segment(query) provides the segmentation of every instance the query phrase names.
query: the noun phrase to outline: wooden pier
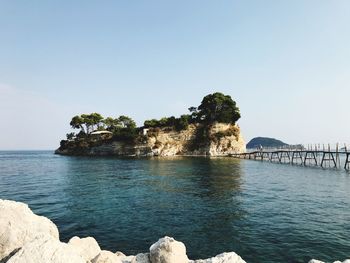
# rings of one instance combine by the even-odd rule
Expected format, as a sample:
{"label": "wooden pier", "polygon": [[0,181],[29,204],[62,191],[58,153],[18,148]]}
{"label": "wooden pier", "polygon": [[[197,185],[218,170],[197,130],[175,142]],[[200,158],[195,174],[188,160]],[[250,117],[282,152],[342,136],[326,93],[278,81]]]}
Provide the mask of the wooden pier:
{"label": "wooden pier", "polygon": [[294,165],[311,166],[325,168],[344,169],[350,172],[350,152],[348,152],[346,145],[340,150],[337,143],[335,150],[331,150],[330,144],[326,149],[324,145],[322,149],[319,144],[317,147],[317,145],[301,149],[261,149],[253,151],[242,153],[232,154],[231,156],[235,158],[256,160],[277,163],[281,163]]}

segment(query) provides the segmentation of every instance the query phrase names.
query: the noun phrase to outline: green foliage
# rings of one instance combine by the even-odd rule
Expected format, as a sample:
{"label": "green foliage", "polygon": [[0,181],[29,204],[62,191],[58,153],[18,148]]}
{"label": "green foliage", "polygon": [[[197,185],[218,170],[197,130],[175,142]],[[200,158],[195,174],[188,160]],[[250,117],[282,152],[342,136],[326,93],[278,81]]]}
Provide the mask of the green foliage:
{"label": "green foliage", "polygon": [[181,115],[181,117],[179,118],[175,118],[174,116],[168,117],[170,118],[164,117],[159,120],[154,119],[148,120],[147,119],[144,123],[144,127],[147,128],[153,128],[172,127],[176,129],[176,130],[180,130],[187,129],[188,126],[191,121],[191,115]]}
{"label": "green foliage", "polygon": [[190,121],[193,123],[193,122],[197,122],[198,118],[198,111],[197,107],[191,107],[187,109],[191,112],[190,118],[191,117]]}
{"label": "green foliage", "polygon": [[75,138],[75,136],[76,136],[74,132],[70,132],[72,133],[67,133],[66,136],[67,140],[71,140]]}
{"label": "green foliage", "polygon": [[121,115],[118,119],[120,123],[123,128],[126,128],[132,130],[130,129],[134,129],[136,128],[136,124],[134,120],[127,116]]}
{"label": "green foliage", "polygon": [[144,123],[144,127],[147,128],[157,127],[158,125],[158,120],[154,119],[150,119],[152,120],[146,120]]}
{"label": "green foliage", "polygon": [[[131,139],[136,137],[137,133],[136,124],[134,120],[128,116],[122,115],[117,118],[108,117],[104,119],[102,115],[98,113],[92,113],[90,114],[83,114],[75,116],[71,119],[70,126],[74,129],[80,129],[80,132],[74,137],[77,139],[81,139],[85,138],[85,142],[88,137],[93,131],[100,130],[107,130],[113,132],[113,139]],[[70,133],[66,138],[70,140],[74,138]]]}
{"label": "green foliage", "polygon": [[103,122],[105,126],[106,130],[113,132],[113,133],[119,129],[123,127],[122,126],[118,118],[115,119],[111,117],[107,117],[107,118],[103,120]]}
{"label": "green foliage", "polygon": [[229,95],[225,95],[221,93],[217,92],[216,93],[210,94],[204,97],[199,107],[198,108],[198,112],[196,112],[198,121],[210,124],[215,122],[230,123],[234,124],[241,117],[239,109],[236,105],[236,103]]}
{"label": "green foliage", "polygon": [[188,128],[191,118],[191,116],[189,115],[181,115],[181,117],[177,119],[176,118],[175,124],[175,128],[178,130],[184,130]]}
{"label": "green foliage", "polygon": [[235,124],[240,117],[240,113],[239,109],[236,104],[229,95],[225,95],[221,93],[217,92],[216,93],[210,94],[204,97],[201,103],[198,107],[191,107],[188,109],[191,114],[189,115],[183,115],[179,118],[171,117],[168,118],[164,117],[159,120],[155,119],[147,120],[143,123],[145,128],[166,127],[174,127],[177,131],[187,129],[189,124],[194,123],[202,123],[207,126],[215,122],[218,122]]}
{"label": "green foliage", "polygon": [[103,117],[98,113],[92,113],[90,114],[83,114],[79,116],[77,115],[73,117],[70,123],[70,126],[74,129],[81,129],[81,131],[87,134],[90,134],[94,129],[98,129],[102,125]]}
{"label": "green foliage", "polygon": [[73,117],[70,123],[70,126],[74,129],[80,129],[85,132],[83,125],[84,123],[84,119],[80,116],[77,115]]}
{"label": "green foliage", "polygon": [[224,131],[220,131],[212,135],[210,139],[213,141],[219,141],[221,138],[226,137],[235,136],[236,138],[236,140],[238,140],[239,130],[240,129],[234,126],[233,126],[228,129]]}

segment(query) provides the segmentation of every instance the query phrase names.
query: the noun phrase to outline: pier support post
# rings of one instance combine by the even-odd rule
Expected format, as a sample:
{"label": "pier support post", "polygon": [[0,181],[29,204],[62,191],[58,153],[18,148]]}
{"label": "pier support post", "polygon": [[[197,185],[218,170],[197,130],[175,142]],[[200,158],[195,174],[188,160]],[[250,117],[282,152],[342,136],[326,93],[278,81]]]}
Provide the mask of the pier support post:
{"label": "pier support post", "polygon": [[349,171],[350,169],[350,153],[347,152],[346,155],[346,159],[344,167],[344,169]]}

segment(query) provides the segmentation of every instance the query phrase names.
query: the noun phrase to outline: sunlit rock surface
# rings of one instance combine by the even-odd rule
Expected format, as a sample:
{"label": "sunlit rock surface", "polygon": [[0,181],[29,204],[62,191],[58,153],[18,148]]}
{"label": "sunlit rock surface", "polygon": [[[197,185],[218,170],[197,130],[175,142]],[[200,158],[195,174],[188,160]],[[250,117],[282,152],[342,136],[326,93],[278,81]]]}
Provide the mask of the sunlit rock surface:
{"label": "sunlit rock surface", "polygon": [[56,240],[59,240],[59,233],[55,224],[45,217],[35,215],[26,204],[23,203],[0,199],[0,260],[6,257],[11,253],[20,248],[27,243],[35,238],[44,234],[49,236]]}
{"label": "sunlit rock surface", "polygon": [[154,244],[150,247],[150,259],[152,263],[184,263],[189,261],[187,256],[186,253],[186,249],[185,245],[181,242],[179,242],[170,237],[165,237],[160,239]]}
{"label": "sunlit rock surface", "polygon": [[82,238],[75,236],[69,240],[68,245],[72,246],[86,261],[90,261],[92,260],[100,254],[101,250],[97,242],[94,238],[90,237]]}
{"label": "sunlit rock surface", "polygon": [[67,263],[83,263],[87,262],[79,253],[79,251],[75,250],[74,247],[60,241],[49,236],[37,236],[32,240],[28,242],[14,255],[6,262],[9,263]]}

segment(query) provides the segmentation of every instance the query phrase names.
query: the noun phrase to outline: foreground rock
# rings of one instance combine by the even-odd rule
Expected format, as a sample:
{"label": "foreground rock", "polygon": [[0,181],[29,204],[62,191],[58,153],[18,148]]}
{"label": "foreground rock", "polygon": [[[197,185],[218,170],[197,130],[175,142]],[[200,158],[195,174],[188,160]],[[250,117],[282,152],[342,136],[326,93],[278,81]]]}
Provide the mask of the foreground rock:
{"label": "foreground rock", "polygon": [[49,262],[56,263],[86,263],[86,260],[73,247],[65,243],[63,243],[49,236],[38,236],[29,242],[24,245],[20,250],[7,261],[7,263],[45,263]]}
{"label": "foreground rock", "polygon": [[166,235],[166,237],[159,239],[159,241],[154,244],[150,247],[150,259],[152,263],[166,263],[164,262],[173,263],[184,263],[189,261],[189,260],[186,254],[186,249],[184,244],[173,239],[174,238],[168,237]]}
{"label": "foreground rock", "polygon": [[236,253],[225,253],[211,259],[192,261],[188,259],[186,252],[186,248],[184,244],[170,237],[165,237],[160,239],[150,247],[150,253],[138,254],[135,256],[127,256],[120,252],[113,253],[105,250],[101,250],[96,240],[92,237],[80,238],[76,236],[70,239],[68,243],[60,242],[58,230],[56,226],[48,219],[44,217],[35,215],[26,204],[0,199],[0,263],[106,263],[186,263],[190,262],[203,263],[246,263]]}
{"label": "foreground rock", "polygon": [[69,240],[68,245],[72,246],[85,260],[86,261],[90,261],[97,257],[100,254],[101,250],[97,242],[94,238],[90,237],[82,238],[75,236]]}
{"label": "foreground rock", "polygon": [[[76,237],[71,238],[68,243],[60,242],[58,230],[56,226],[48,219],[44,217],[35,215],[26,204],[7,200],[0,200],[0,263],[246,263],[240,256],[233,252],[220,254],[212,258],[200,260],[189,260],[186,253],[186,248],[184,244],[170,237],[165,237],[160,239],[149,248],[150,253],[138,254],[135,256],[127,256],[120,252],[115,253],[101,249],[95,239],[91,237],[82,238]],[[350,259],[343,261],[336,261],[333,263],[350,263]],[[308,263],[324,263],[324,262],[313,259]]]}
{"label": "foreground rock", "polygon": [[59,240],[59,233],[57,227],[48,219],[44,217],[35,215],[28,207],[27,205],[23,203],[0,199],[0,260],[8,256],[16,251],[32,240],[44,234],[57,241]]}

